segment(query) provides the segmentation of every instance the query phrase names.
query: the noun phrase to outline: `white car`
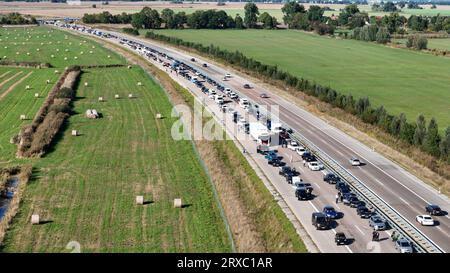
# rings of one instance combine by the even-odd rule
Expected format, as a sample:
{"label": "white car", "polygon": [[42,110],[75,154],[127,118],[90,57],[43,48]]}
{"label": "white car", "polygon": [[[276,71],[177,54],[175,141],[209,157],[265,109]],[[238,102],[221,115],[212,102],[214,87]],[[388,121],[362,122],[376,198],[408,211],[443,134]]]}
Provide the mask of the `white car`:
{"label": "white car", "polygon": [[313,161],[308,163],[308,168],[313,171],[321,171],[319,170],[323,169],[323,165],[320,163],[316,161]]}
{"label": "white car", "polygon": [[226,73],[225,76],[227,78],[231,77],[231,74],[230,73]]}
{"label": "white car", "polygon": [[299,146],[299,144],[295,141],[291,141],[287,146],[287,148],[293,151],[295,151]]}
{"label": "white car", "polygon": [[351,158],[350,160],[350,164],[353,166],[360,166],[361,164],[360,160],[357,158]]}
{"label": "white car", "polygon": [[306,151],[306,149],[302,146],[300,146],[296,148],[297,155],[298,153],[301,157]]}
{"label": "white car", "polygon": [[420,215],[416,216],[416,221],[420,223],[423,226],[432,226],[434,225],[434,221],[432,217],[428,215]]}

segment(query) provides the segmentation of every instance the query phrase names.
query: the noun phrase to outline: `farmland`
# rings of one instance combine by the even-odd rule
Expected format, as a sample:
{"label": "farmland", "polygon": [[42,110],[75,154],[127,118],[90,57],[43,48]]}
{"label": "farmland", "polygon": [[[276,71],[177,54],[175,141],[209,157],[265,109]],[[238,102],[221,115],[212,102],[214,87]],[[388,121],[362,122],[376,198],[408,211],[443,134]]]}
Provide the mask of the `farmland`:
{"label": "farmland", "polygon": [[[0,86],[6,79],[12,79],[0,87],[0,165],[13,162],[23,162],[23,160],[19,160],[15,158],[16,146],[9,143],[9,139],[14,135],[18,133],[23,125],[30,123],[35,114],[44,101],[53,84],[47,84],[45,80],[50,80],[51,83],[55,83],[60,74],[55,74],[52,69],[30,69],[20,68],[0,67]],[[25,115],[28,120],[19,120],[20,115]],[[30,85],[30,89],[26,90],[26,85]],[[35,93],[39,94],[39,98],[35,98]]]}
{"label": "farmland", "polygon": [[[29,123],[58,79],[64,67],[76,64],[83,65],[125,64],[125,59],[90,40],[84,40],[68,33],[44,27],[2,29],[0,55],[12,61],[50,62],[52,68],[28,68],[0,66],[0,166],[32,164],[34,168],[33,179],[25,191],[22,204],[11,228],[8,232],[1,250],[7,252],[67,252],[66,245],[71,241],[79,241],[83,252],[230,252],[232,248],[210,182],[190,141],[174,141],[171,136],[171,126],[175,119],[170,117],[172,107],[163,89],[156,83],[137,65],[130,69],[125,67],[85,69],[80,80],[90,85],[79,85],[73,107],[73,113],[56,138],[55,144],[45,157],[37,159],[19,159],[15,158],[16,146],[9,143],[10,138],[19,132],[22,126]],[[86,109],[97,109],[102,115],[101,119],[94,120],[85,118]],[[30,226],[29,221],[32,213],[40,214],[45,224]],[[173,198],[182,198],[185,208],[173,209]],[[144,195],[146,201],[142,207],[134,204],[136,195]],[[71,136],[71,128],[80,131],[81,135],[77,137]],[[165,119],[155,119],[157,113],[162,113]],[[98,102],[98,96],[103,96],[106,101],[102,103]],[[115,94],[119,94],[122,99],[114,99]],[[26,115],[26,120],[19,119],[20,115]],[[134,95],[133,99],[128,98],[129,93]]]}
{"label": "farmland", "polygon": [[[77,94],[78,98],[74,104],[74,110],[77,114],[71,117],[66,127],[79,130],[82,136],[72,137],[69,129],[63,133],[53,152],[35,164],[39,171],[37,181],[28,187],[21,213],[7,238],[5,251],[34,252],[61,252],[69,241],[76,240],[81,244],[84,252],[98,251],[103,252],[146,252],[229,251],[230,245],[211,191],[211,186],[194,152],[191,143],[187,141],[175,141],[169,136],[173,118],[155,119],[156,113],[162,113],[166,118],[170,116],[171,106],[163,90],[138,67],[131,69],[94,69],[86,71],[82,76],[81,82],[90,82],[89,86],[80,86]],[[30,215],[37,211],[53,223],[34,227],[27,225]],[[87,120],[84,116],[85,110],[95,108],[104,116],[99,120]],[[181,197],[189,206],[181,210],[173,209],[173,198]],[[146,200],[154,202],[143,206],[135,206],[134,201],[135,195],[145,194]],[[107,101],[103,103],[96,102],[99,96],[105,97]],[[128,92],[133,92],[135,99],[127,99]],[[124,99],[114,100],[114,94],[120,94]],[[136,89],[136,81],[141,81],[144,85]]]}
{"label": "farmland", "polygon": [[[19,12],[32,15],[39,17],[76,17],[80,18],[86,13],[93,13],[107,11],[113,14],[119,14],[123,12],[130,13],[134,13],[138,12],[145,6],[161,11],[165,8],[169,8],[175,11],[183,11],[189,14],[199,10],[215,9],[219,10],[223,10],[233,17],[237,14],[244,15],[244,7],[245,3],[233,2],[229,2],[222,6],[218,6],[216,2],[186,2],[182,4],[178,4],[159,2],[111,2],[107,5],[101,5],[99,2],[96,9],[92,8],[92,2],[83,2],[79,5],[68,5],[56,3],[41,2],[39,3],[14,2],[10,3],[6,2],[0,8],[0,12],[6,13],[13,12]],[[403,8],[400,14],[406,17],[413,15],[425,15],[430,16],[439,14],[442,15],[450,15],[450,10],[448,6],[438,5],[436,9],[430,9],[430,5],[422,5],[423,9],[411,9]],[[282,5],[277,3],[257,3],[260,13],[267,12],[278,19],[281,23],[283,15],[281,11]],[[321,6],[326,6],[333,9],[324,13],[326,16],[337,15],[345,5],[341,4],[317,4]],[[383,16],[390,13],[384,12],[372,12],[370,5],[359,5],[360,10],[375,16]],[[303,4],[307,8],[312,4]]]}
{"label": "farmland", "polygon": [[82,65],[95,64],[100,65],[121,63],[125,62],[121,57],[100,47],[97,43],[89,40],[82,40],[70,34],[45,27],[28,27],[26,28],[0,28],[0,58],[7,60],[13,60],[19,62],[35,62],[50,63],[53,67],[62,68],[71,65]]}
{"label": "farmland", "polygon": [[415,120],[418,114],[423,113],[428,119],[434,117],[439,121],[441,131],[450,124],[450,109],[447,104],[450,99],[450,92],[448,88],[450,81],[446,74],[450,67],[450,62],[447,58],[434,56],[429,54],[400,49],[396,49],[369,43],[351,40],[340,40],[297,31],[245,30],[225,30],[221,31],[207,30],[159,30],[155,33],[178,37],[188,41],[198,42],[208,45],[212,43],[224,49],[240,51],[246,55],[267,64],[272,64],[295,75],[332,87],[344,93],[350,93],[357,97],[368,96],[374,105],[383,105],[391,112],[396,114],[404,112],[410,120]]}

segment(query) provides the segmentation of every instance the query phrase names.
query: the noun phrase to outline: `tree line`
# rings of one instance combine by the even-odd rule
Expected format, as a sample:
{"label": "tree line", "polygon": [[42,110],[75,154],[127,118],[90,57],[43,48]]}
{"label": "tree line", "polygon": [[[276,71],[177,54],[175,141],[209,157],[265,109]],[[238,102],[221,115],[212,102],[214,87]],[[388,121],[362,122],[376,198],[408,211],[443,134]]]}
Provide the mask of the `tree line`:
{"label": "tree line", "polygon": [[137,29],[156,29],[160,28],[177,29],[181,29],[186,26],[195,29],[222,29],[235,28],[239,29],[248,28],[276,28],[278,24],[277,19],[266,12],[260,14],[257,6],[253,3],[247,3],[244,8],[244,19],[238,13],[234,18],[222,10],[197,10],[191,14],[187,14],[183,11],[175,12],[171,9],[167,8],[162,10],[161,13],[156,10],[149,7],[144,7],[140,12],[132,14],[125,13],[114,15],[106,11],[98,14],[84,14],[82,18],[82,22],[90,24],[96,23],[115,24],[130,24]]}
{"label": "tree line", "polygon": [[300,77],[294,76],[287,72],[280,70],[277,66],[264,64],[252,58],[247,57],[242,53],[238,51],[233,52],[225,50],[213,45],[207,45],[186,41],[179,38],[166,36],[149,31],[146,34],[146,38],[154,39],[176,45],[192,48],[198,51],[212,56],[274,80],[278,80],[297,90],[318,98],[322,101],[330,104],[360,118],[364,122],[376,126],[396,138],[396,139],[413,147],[417,147],[436,158],[450,163],[450,125],[445,131],[443,136],[439,135],[438,125],[435,119],[432,117],[428,123],[423,115],[419,115],[416,121],[412,122],[408,121],[405,114],[395,115],[389,114],[383,106],[374,107],[367,97],[356,99],[350,94],[343,94],[331,88]]}
{"label": "tree line", "polygon": [[38,23],[34,16],[24,16],[19,13],[13,12],[15,13],[11,13],[4,15],[0,15],[0,24],[7,25],[19,25],[32,24],[36,24]]}

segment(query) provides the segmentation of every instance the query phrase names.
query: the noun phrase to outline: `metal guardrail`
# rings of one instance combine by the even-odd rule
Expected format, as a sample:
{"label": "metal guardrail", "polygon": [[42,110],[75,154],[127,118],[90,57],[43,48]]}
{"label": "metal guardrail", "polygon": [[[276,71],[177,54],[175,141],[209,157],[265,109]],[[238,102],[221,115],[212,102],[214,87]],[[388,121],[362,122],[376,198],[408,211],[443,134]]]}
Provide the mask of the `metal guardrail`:
{"label": "metal guardrail", "polygon": [[[322,163],[339,176],[353,189],[377,210],[377,213],[381,214],[388,221],[390,225],[398,231],[404,236],[410,239],[414,243],[416,250],[420,252],[437,253],[443,253],[444,251],[435,243],[419,230],[391,206],[361,181],[350,173],[330,156],[305,137],[295,130],[291,137],[302,144],[320,159]],[[248,101],[253,105],[259,105],[249,98],[247,97]],[[280,120],[279,122],[284,126],[291,127]],[[234,92],[238,93],[240,97],[246,97],[236,90]],[[206,75],[208,74],[201,70],[203,69],[196,69]],[[265,108],[259,107],[260,110],[265,111]],[[223,86],[227,86],[226,84],[222,84]],[[265,114],[261,112],[262,116]]]}

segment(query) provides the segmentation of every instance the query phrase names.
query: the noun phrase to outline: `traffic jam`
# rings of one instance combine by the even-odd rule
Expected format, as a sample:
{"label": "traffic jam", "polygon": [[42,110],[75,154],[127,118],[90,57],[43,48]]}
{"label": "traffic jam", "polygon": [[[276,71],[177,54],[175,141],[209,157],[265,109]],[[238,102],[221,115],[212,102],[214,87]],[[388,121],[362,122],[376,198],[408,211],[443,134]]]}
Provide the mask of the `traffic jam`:
{"label": "traffic jam", "polygon": [[[328,195],[321,208],[317,208],[310,216],[310,224],[316,230],[333,230],[335,245],[349,246],[355,243],[355,236],[339,228],[338,222],[344,220],[344,213],[338,209],[340,205],[344,205],[346,212],[351,211],[360,223],[364,223],[370,232],[362,232],[368,241],[381,242],[380,232],[387,231],[387,236],[392,242],[389,249],[403,253],[410,253],[415,251],[413,243],[403,236],[390,225],[389,221],[385,219],[369,204],[342,179],[338,175],[327,169],[311,150],[296,139],[291,129],[282,127],[281,123],[273,121],[260,110],[261,106],[253,103],[239,92],[227,87],[226,82],[232,78],[231,73],[224,74],[220,83],[195,67],[207,68],[210,64],[198,62],[195,58],[183,62],[153,48],[137,42],[83,26],[72,24],[59,24],[58,26],[110,39],[115,39],[122,45],[138,53],[145,58],[182,78],[199,91],[224,114],[228,115],[236,127],[240,128],[239,132],[253,138],[256,154],[252,153],[259,161],[263,160],[268,168],[275,168],[279,178],[291,187],[293,196],[300,202],[306,202],[322,198],[315,187],[329,187],[335,195]],[[431,205],[426,208],[427,215],[419,215],[417,221],[425,225],[429,223],[432,215],[438,215],[441,211],[438,206]],[[351,166],[360,166],[364,165],[357,157],[348,159]],[[251,84],[242,84],[243,89],[252,89]],[[262,93],[259,98],[268,98],[268,94]],[[311,182],[311,177],[322,182],[315,181]],[[243,153],[251,153],[244,148]]]}

